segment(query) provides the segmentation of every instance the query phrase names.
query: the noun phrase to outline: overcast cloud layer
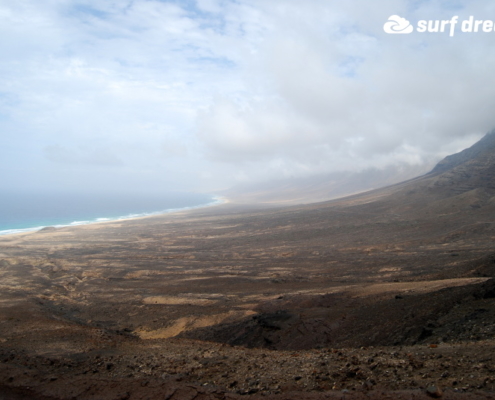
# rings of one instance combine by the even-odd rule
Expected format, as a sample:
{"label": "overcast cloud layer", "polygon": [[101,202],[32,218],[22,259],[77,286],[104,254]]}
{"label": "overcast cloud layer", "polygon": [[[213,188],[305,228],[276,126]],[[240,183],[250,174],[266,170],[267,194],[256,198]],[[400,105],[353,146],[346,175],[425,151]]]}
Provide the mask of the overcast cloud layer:
{"label": "overcast cloud layer", "polygon": [[331,0],[199,0],[169,1],[147,0],[80,1],[60,0],[0,0],[0,168],[2,189],[99,190],[190,190],[213,191],[239,183],[278,178],[309,176],[333,171],[356,170],[402,164],[417,166],[434,161],[470,145],[495,126],[495,33],[419,33],[388,35],[382,27],[391,15],[400,15],[416,26],[417,20],[466,19],[473,15],[476,19],[495,20],[495,4],[492,0],[446,1],[364,0],[335,1]]}

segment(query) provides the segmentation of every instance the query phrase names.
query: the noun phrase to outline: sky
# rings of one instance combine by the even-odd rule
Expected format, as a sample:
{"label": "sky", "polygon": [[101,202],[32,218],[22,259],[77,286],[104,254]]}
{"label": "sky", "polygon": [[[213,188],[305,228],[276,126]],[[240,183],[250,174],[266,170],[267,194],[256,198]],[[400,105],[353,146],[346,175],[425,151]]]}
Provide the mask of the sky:
{"label": "sky", "polygon": [[[212,193],[236,185],[278,179],[301,178],[341,171],[361,171],[371,168],[417,168],[431,163],[469,146],[495,127],[495,31],[462,32],[460,24],[471,16],[476,20],[495,21],[495,3],[491,0],[304,0],[0,0],[0,191],[131,191],[154,192],[175,190]],[[419,21],[451,20],[455,15],[459,18],[452,37],[448,23],[444,32],[418,32]],[[411,33],[388,34],[383,28],[391,16],[405,18],[414,28]]]}

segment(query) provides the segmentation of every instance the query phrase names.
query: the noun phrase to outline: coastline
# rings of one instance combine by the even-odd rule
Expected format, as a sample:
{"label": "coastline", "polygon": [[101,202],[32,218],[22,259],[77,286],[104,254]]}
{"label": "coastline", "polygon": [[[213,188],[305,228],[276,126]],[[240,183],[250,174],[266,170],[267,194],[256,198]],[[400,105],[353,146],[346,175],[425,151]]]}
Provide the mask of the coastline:
{"label": "coastline", "polygon": [[229,199],[223,196],[213,195],[211,202],[194,206],[165,209],[165,210],[141,213],[137,214],[129,214],[113,218],[101,217],[83,221],[75,221],[65,224],[45,225],[35,226],[35,227],[0,230],[0,237],[4,237],[24,234],[35,233],[45,228],[61,228],[81,226],[116,222],[117,221],[122,221],[139,219],[179,212],[211,207],[229,203]]}

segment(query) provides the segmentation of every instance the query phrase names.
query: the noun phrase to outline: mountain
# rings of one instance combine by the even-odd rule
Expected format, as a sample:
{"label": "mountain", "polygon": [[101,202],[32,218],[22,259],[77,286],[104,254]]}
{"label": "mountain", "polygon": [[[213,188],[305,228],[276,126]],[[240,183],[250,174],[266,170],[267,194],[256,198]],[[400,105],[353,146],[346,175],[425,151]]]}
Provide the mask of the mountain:
{"label": "mountain", "polygon": [[485,135],[481,140],[469,148],[458,153],[448,156],[436,164],[430,171],[427,166],[412,166],[404,165],[389,167],[382,169],[371,168],[360,172],[338,172],[302,178],[282,179],[261,184],[241,185],[226,191],[222,194],[235,202],[242,204],[290,205],[315,203],[344,197],[385,188],[385,192],[389,193],[388,187],[402,186],[406,185],[411,190],[416,190],[417,185],[428,182],[420,191],[434,191],[441,199],[442,195],[448,197],[454,194],[460,194],[477,188],[479,193],[472,193],[473,199],[479,197],[481,201],[491,194],[491,189],[495,188],[494,179],[495,175],[495,129]]}
{"label": "mountain", "polygon": [[493,151],[495,148],[495,129],[488,133],[480,140],[469,148],[466,149],[460,152],[446,157],[437,164],[429,174],[438,174],[455,168],[464,164],[466,164],[472,168],[484,166],[488,166],[494,163],[495,158]]}
{"label": "mountain", "polygon": [[[430,172],[425,175],[389,188],[397,189],[390,201],[394,202],[400,199],[422,210],[429,210],[433,212],[451,214],[467,208],[476,209],[483,207],[493,207],[495,202],[495,131],[494,129],[472,146],[458,153],[448,156],[439,162]],[[386,187],[385,192],[390,191]]]}

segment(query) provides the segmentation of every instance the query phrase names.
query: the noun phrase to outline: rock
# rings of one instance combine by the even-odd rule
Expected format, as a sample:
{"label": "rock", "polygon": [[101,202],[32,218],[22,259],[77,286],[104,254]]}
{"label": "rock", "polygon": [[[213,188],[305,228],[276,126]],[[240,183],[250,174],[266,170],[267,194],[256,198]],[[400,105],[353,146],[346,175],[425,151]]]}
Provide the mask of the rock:
{"label": "rock", "polygon": [[435,385],[430,385],[426,390],[427,395],[433,398],[440,398],[443,396],[443,392],[439,387]]}

